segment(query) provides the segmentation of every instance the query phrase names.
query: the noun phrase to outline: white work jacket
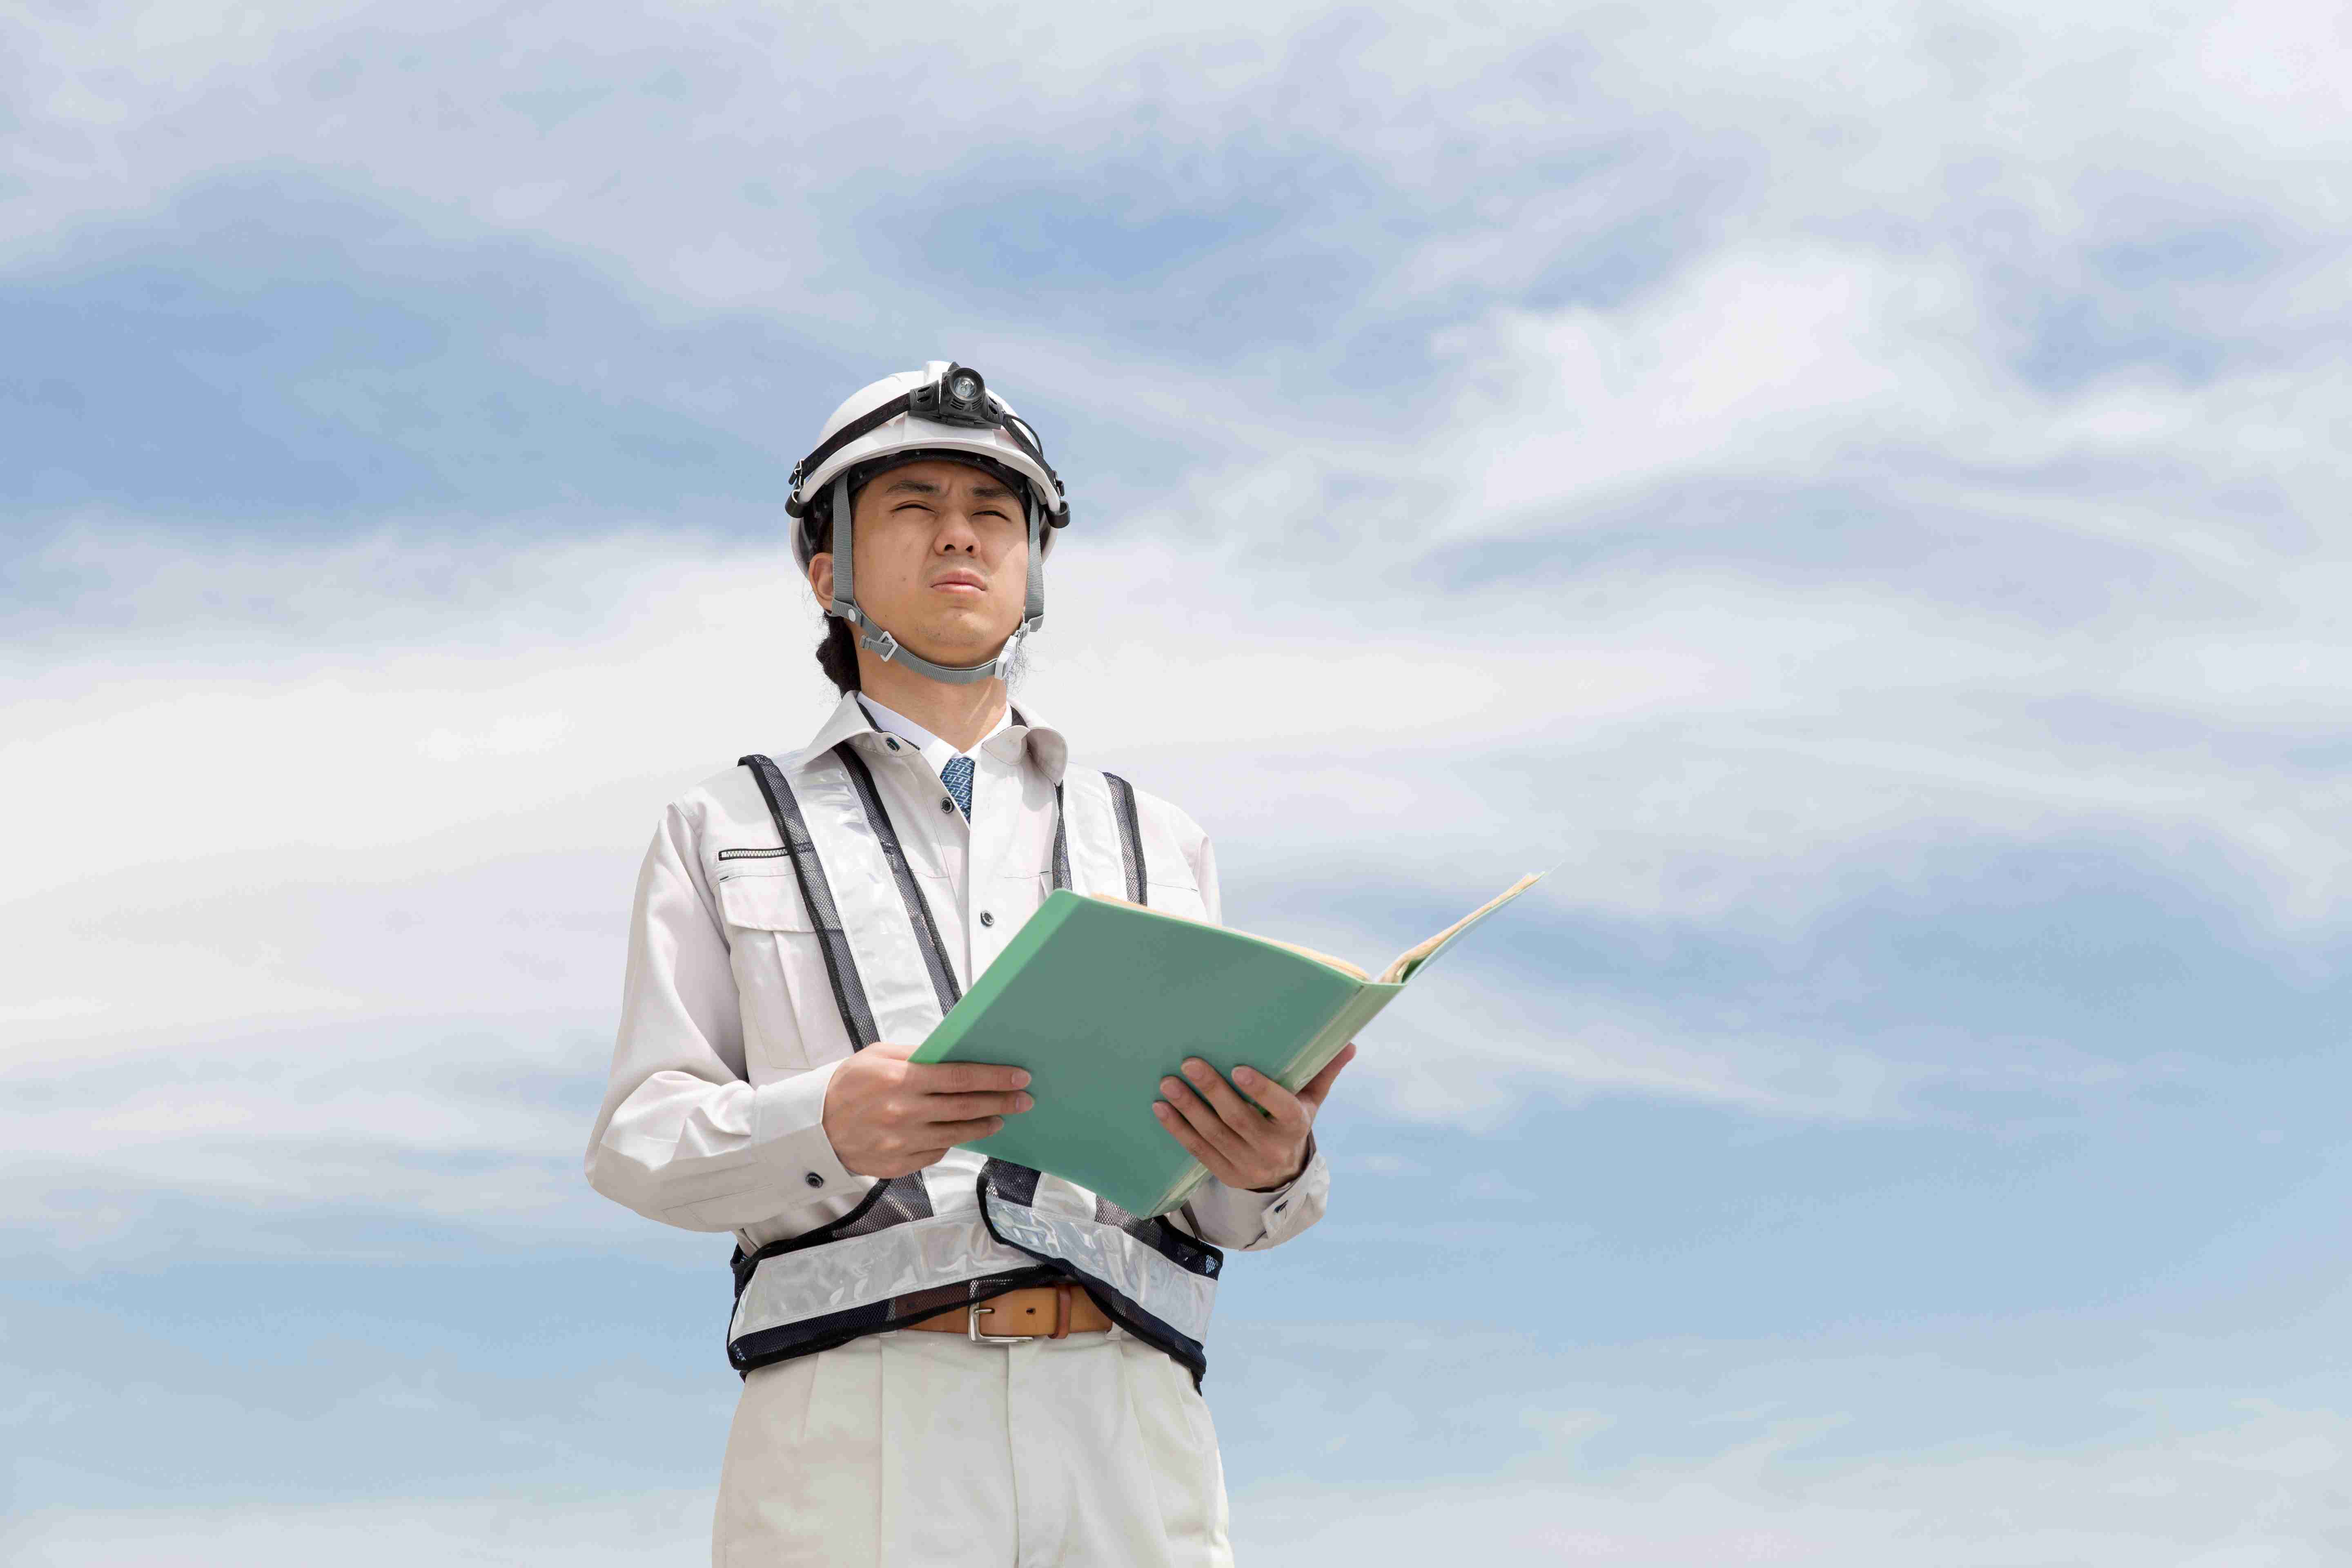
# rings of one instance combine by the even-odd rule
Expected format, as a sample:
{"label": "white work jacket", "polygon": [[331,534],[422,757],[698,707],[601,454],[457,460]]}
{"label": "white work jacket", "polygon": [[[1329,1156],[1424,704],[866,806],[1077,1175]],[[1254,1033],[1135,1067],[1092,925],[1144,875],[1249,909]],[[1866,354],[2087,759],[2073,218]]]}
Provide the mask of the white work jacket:
{"label": "white work jacket", "polygon": [[[747,1255],[846,1215],[874,1183],[841,1165],[821,1124],[830,1074],[853,1051],[790,859],[775,855],[776,828],[751,771],[739,765],[705,782],[668,806],[640,870],[632,919],[622,1012],[608,1089],[587,1151],[587,1178],[598,1192],[652,1219],[695,1231],[734,1231]],[[846,739],[867,765],[938,924],[940,942],[966,990],[1050,892],[1055,786],[1063,782],[1068,747],[1056,730],[1016,721],[977,748],[969,824],[913,743],[878,731],[850,693],[801,752],[778,757],[788,773]],[[1207,1181],[1170,1221],[1216,1247],[1257,1250],[1289,1239],[1322,1215],[1328,1166],[1314,1152],[1298,1178],[1263,1194]],[[1204,832],[1173,805],[1136,790],[1150,906],[1217,921],[1222,906],[1212,850]],[[878,1018],[932,994],[898,891],[884,882],[832,888],[844,926],[887,933],[876,945],[904,946],[904,959],[862,973]],[[922,1174],[936,1201],[970,1193],[983,1160],[958,1148]],[[846,801],[821,796],[803,802],[809,813],[856,810]]]}

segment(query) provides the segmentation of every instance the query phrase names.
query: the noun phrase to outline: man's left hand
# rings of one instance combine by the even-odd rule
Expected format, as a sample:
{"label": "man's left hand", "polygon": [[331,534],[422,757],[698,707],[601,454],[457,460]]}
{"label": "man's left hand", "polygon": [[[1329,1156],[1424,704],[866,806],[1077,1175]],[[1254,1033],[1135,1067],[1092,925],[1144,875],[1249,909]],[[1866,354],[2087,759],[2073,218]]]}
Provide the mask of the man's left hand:
{"label": "man's left hand", "polygon": [[1153,1112],[1164,1128],[1219,1181],[1236,1188],[1268,1192],[1296,1179],[1304,1170],[1311,1125],[1338,1075],[1357,1053],[1352,1041],[1295,1094],[1251,1067],[1237,1068],[1231,1082],[1197,1057],[1184,1061],[1182,1077],[1169,1076],[1160,1082],[1164,1100],[1153,1102]]}

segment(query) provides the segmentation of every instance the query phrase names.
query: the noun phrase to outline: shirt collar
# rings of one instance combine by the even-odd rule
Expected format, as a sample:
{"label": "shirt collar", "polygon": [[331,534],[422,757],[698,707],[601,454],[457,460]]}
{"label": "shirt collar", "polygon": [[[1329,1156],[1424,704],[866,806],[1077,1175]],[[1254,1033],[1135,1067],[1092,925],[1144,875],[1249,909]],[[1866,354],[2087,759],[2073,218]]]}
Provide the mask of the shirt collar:
{"label": "shirt collar", "polygon": [[[1059,731],[1036,721],[1019,703],[1012,703],[1000,725],[974,749],[1008,760],[1024,751],[1052,784],[1062,783],[1067,760],[1067,742]],[[858,692],[845,692],[802,753],[803,761],[813,759],[844,742],[860,736],[879,737],[884,731],[876,723],[876,715],[886,715],[907,727],[898,731],[920,747],[927,742],[942,744],[918,726],[877,701],[872,704],[875,713],[870,715]]]}
{"label": "shirt collar", "polygon": [[[902,737],[927,752],[935,747],[943,749],[950,757],[958,754],[955,749],[942,739],[918,723],[869,696],[861,693],[858,698],[877,728]],[[992,739],[1011,725],[1009,709],[1007,713],[1002,714],[996,725],[971,751],[978,752]]]}

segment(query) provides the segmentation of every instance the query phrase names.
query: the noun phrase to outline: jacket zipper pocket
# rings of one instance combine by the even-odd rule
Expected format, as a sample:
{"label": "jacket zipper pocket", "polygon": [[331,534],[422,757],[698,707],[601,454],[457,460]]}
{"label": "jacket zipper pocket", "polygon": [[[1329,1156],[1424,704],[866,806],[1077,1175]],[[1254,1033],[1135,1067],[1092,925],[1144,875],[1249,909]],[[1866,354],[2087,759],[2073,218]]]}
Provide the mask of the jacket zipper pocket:
{"label": "jacket zipper pocket", "polygon": [[737,858],[777,858],[786,855],[789,851],[782,847],[762,848],[759,847],[730,848],[719,850],[716,858],[721,861]]}

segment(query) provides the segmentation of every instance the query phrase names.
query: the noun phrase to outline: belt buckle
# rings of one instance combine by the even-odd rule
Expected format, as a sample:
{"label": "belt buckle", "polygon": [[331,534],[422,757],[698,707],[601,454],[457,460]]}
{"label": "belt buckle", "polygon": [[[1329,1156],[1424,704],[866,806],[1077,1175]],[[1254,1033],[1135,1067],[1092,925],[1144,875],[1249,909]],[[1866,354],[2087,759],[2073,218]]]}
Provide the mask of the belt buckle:
{"label": "belt buckle", "polygon": [[968,1338],[974,1343],[1006,1345],[1029,1342],[1041,1336],[1029,1335],[984,1336],[981,1333],[979,1320],[982,1315],[993,1313],[994,1308],[985,1305],[977,1305],[968,1308]]}

